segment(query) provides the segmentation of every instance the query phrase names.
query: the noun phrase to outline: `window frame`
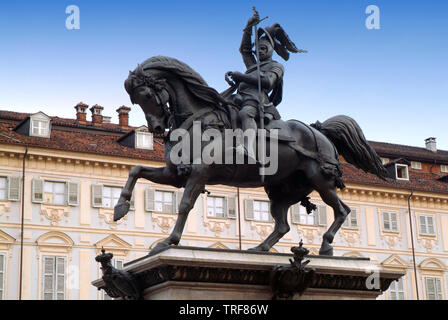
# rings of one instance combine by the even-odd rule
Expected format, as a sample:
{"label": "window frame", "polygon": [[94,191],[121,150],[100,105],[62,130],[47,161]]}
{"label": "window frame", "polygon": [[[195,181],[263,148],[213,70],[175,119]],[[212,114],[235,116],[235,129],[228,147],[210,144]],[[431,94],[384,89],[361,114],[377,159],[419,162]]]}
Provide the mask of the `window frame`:
{"label": "window frame", "polygon": [[[153,212],[162,213],[167,213],[172,214],[176,212],[176,207],[175,209],[176,203],[176,195],[174,191],[164,190],[155,189],[154,192],[154,198],[153,200],[154,204],[154,208]],[[167,193],[171,194],[171,204],[166,204],[165,198],[165,194],[167,194]],[[162,193],[163,195],[163,200],[161,201],[156,200],[156,194],[158,193]],[[156,203],[161,203],[162,205],[162,209],[161,211],[156,209]],[[168,205],[172,207],[170,211],[165,210],[165,206],[169,206]]]}
{"label": "window frame", "polygon": [[[392,233],[399,233],[400,231],[400,218],[398,213],[394,211],[382,210],[381,213],[382,230],[385,232]],[[385,227],[385,214],[388,214],[389,216],[389,223],[390,227],[388,228]],[[392,219],[391,215],[395,215],[396,219],[396,230],[395,230],[391,227],[393,226]]]}
{"label": "window frame", "polygon": [[[43,195],[43,201],[42,203],[47,205],[66,206],[68,205],[67,192],[68,185],[66,181],[60,181],[56,180],[44,179],[43,182],[42,191]],[[56,183],[65,185],[64,186],[64,190],[62,194],[63,194],[64,200],[62,204],[60,204],[54,203],[54,193],[55,195],[54,188],[54,184],[53,186],[53,190],[51,193],[53,196],[53,202],[47,202],[46,199],[46,194],[49,193],[45,191],[46,183],[49,183],[56,184]]]}
{"label": "window frame", "polygon": [[[50,137],[50,120],[41,119],[32,117],[30,120],[30,136],[41,137]],[[43,124],[37,126],[36,127],[35,122],[36,123]],[[34,133],[34,129],[37,129],[38,133]],[[44,134],[40,131],[45,130]]]}
{"label": "window frame", "polygon": [[418,170],[422,170],[422,163],[418,161],[411,161],[411,168],[414,169]]}
{"label": "window frame", "polygon": [[[409,166],[405,164],[396,163],[395,166],[395,171],[396,179],[398,180],[409,181]],[[398,173],[399,167],[404,168],[406,173],[406,178],[400,178],[398,175]]]}
{"label": "window frame", "polygon": [[[43,254],[41,257],[41,289],[41,300],[46,300],[45,297],[46,293],[45,288],[45,279],[46,275],[45,268],[45,262],[46,258],[54,257],[54,261],[52,279],[53,284],[52,293],[52,299],[48,300],[66,300],[67,298],[67,268],[67,260],[68,262],[67,256],[63,255],[59,255]],[[58,272],[58,259],[63,259],[64,263],[63,284],[63,288],[62,292],[58,292],[57,285],[58,287],[58,279],[57,279],[60,274]],[[58,299],[58,294],[63,293],[63,299]]]}
{"label": "window frame", "polygon": [[[267,222],[272,222],[273,220],[270,210],[270,202],[267,200],[253,199],[253,219],[254,221]],[[267,203],[267,211],[262,211],[260,210],[256,211],[255,208],[255,204],[256,202],[260,203],[258,204]],[[256,216],[256,212],[261,213],[267,213],[267,220],[261,219],[257,219]]]}
{"label": "window frame", "polygon": [[[207,195],[206,200],[206,214],[207,218],[228,218],[227,213],[227,206],[226,201],[227,201],[226,197],[217,195]],[[216,213],[216,204],[215,200],[218,198],[222,200],[222,216],[217,216]],[[213,199],[213,215],[209,215],[209,202],[208,204],[209,199]]]}
{"label": "window frame", "polygon": [[448,173],[448,165],[442,164],[441,163],[440,168],[441,173]]}
{"label": "window frame", "polygon": [[[116,189],[120,189],[120,195],[123,188],[123,187],[113,185],[109,185],[105,184],[107,185],[102,185],[101,194],[101,199],[102,201],[101,208],[108,209],[112,209],[115,207],[116,203],[113,203],[113,198],[114,200],[113,194],[113,190]],[[106,197],[105,194],[105,190],[106,188],[110,188],[111,190],[111,195],[110,199],[112,200],[112,204],[110,207],[106,206],[105,207],[105,203],[104,199],[109,197]],[[118,196],[117,201],[118,203],[119,198]]]}
{"label": "window frame", "polygon": [[[425,276],[423,277],[425,288],[425,300],[444,300],[444,294],[443,281],[443,277],[435,276]],[[429,299],[428,288],[428,279],[430,279],[434,280],[434,295],[436,296],[440,295],[440,299],[436,298],[437,299]],[[440,292],[438,292],[437,285],[436,281],[438,280],[440,284]]]}
{"label": "window frame", "polygon": [[[139,149],[153,150],[153,137],[152,133],[143,131],[136,131],[135,134],[135,146],[138,150]],[[144,145],[141,145],[141,143],[139,143],[139,136],[147,136],[148,138],[149,145],[148,146]]]}
{"label": "window frame", "polygon": [[[426,214],[418,214],[417,216],[418,218],[419,234],[423,236],[436,236],[436,226],[434,222],[435,222],[435,217],[434,215]],[[432,222],[433,233],[428,233],[428,218],[431,218]],[[421,218],[422,217],[426,218],[425,219],[425,232],[422,231]]]}

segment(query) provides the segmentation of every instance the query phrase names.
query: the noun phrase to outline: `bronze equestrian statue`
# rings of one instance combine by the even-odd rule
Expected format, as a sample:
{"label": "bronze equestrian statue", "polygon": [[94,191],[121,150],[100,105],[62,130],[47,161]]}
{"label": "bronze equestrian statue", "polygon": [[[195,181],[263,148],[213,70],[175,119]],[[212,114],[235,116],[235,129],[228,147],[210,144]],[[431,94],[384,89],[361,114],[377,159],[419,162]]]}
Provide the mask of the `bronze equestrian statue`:
{"label": "bronze equestrian statue", "polygon": [[[198,73],[184,63],[173,58],[158,56],[146,60],[130,73],[125,82],[125,87],[133,104],[138,104],[142,108],[150,131],[156,134],[162,134],[169,130],[164,139],[166,167],[153,167],[137,166],[132,169],[114,211],[114,221],[121,219],[129,210],[129,203],[135,184],[140,177],[156,183],[169,185],[179,188],[185,188],[179,207],[177,221],[171,234],[151,250],[150,255],[156,254],[168,247],[179,243],[188,215],[200,193],[205,191],[205,186],[220,184],[245,188],[264,187],[270,201],[270,211],[275,223],[274,231],[260,244],[251,250],[267,251],[281,239],[290,229],[287,219],[287,213],[290,206],[300,202],[309,212],[312,208],[308,195],[315,189],[327,205],[333,208],[335,220],[324,235],[319,255],[333,255],[332,244],[335,235],[351,210],[337,195],[336,188],[345,188],[338,154],[355,166],[385,179],[388,175],[375,151],[370,147],[357,123],[348,116],[335,116],[322,123],[318,122],[310,126],[296,120],[281,121],[274,111],[273,117],[266,125],[266,130],[278,129],[280,133],[278,139],[278,169],[274,174],[265,176],[262,180],[259,173],[260,163],[229,164],[217,163],[207,164],[191,156],[189,163],[174,164],[170,152],[177,142],[170,141],[170,135],[177,129],[183,129],[193,139],[193,122],[200,121],[202,131],[212,128],[222,132],[227,129],[254,127],[254,102],[258,102],[259,97],[253,95],[253,81],[259,74],[254,75],[252,70],[253,58],[250,54],[250,30],[245,28],[241,50],[249,71],[245,74],[234,72],[228,75],[233,79],[235,87],[221,94],[207,84]],[[279,89],[283,72],[282,65],[271,60],[273,49],[286,58],[286,48],[275,50],[276,46],[284,47],[274,39],[266,39],[266,30],[275,34],[274,38],[284,37],[284,43],[291,52],[299,51],[276,25],[264,30],[265,40],[260,40],[260,44],[266,52],[260,55],[262,91],[262,100],[268,114],[280,102]],[[249,20],[248,25],[259,22],[257,15]],[[202,142],[202,149],[208,146],[210,142]],[[270,154],[270,143],[266,147],[266,154]],[[239,90],[236,96],[230,96],[235,89]],[[254,36],[264,36],[262,31]]]}

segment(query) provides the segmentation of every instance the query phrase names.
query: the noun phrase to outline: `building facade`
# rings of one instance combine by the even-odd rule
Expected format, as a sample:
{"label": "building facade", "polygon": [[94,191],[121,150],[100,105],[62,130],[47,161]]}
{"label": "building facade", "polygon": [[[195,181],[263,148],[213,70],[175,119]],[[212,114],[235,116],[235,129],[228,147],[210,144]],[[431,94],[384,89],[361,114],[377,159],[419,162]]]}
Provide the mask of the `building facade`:
{"label": "building facade", "polygon": [[[76,106],[76,120],[51,117],[41,112],[30,114],[0,111],[0,299],[109,299],[90,284],[101,275],[99,265],[94,259],[103,247],[114,254],[114,265],[121,267],[127,262],[143,256],[159,241],[168,236],[176,220],[177,206],[183,191],[141,179],[136,185],[128,215],[118,222],[113,222],[113,208],[127,179],[130,169],[136,165],[160,167],[164,165],[162,141],[152,136],[144,126],[137,128],[128,126],[129,107],[118,108],[119,124],[112,124],[102,114],[103,108],[97,105],[91,106],[92,120],[87,120],[88,105],[81,103]],[[398,282],[394,282],[381,299],[448,299],[448,151],[437,150],[435,140],[431,137],[422,148],[375,142],[371,143],[383,160],[392,178],[385,181],[365,173],[343,161],[346,189],[337,191],[341,198],[353,210],[334,240],[335,256],[368,257],[382,268],[403,271],[407,274]],[[222,185],[206,187],[210,194],[202,194],[190,212],[180,245],[237,249],[245,249],[258,245],[274,229],[267,198],[263,189],[239,189]],[[318,253],[323,234],[333,221],[333,210],[324,204],[314,191],[310,198],[319,208],[309,216],[299,205],[291,207],[288,218],[292,229],[271,251],[287,253],[302,239],[313,255]]]}

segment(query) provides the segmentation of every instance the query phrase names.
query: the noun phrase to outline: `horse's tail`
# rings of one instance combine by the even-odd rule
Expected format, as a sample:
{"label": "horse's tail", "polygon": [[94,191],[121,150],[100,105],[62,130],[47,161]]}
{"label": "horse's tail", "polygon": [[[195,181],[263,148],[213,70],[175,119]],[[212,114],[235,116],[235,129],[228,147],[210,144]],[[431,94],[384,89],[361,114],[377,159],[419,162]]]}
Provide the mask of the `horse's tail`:
{"label": "horse's tail", "polygon": [[322,123],[318,121],[311,125],[325,135],[336,147],[338,151],[344,158],[348,162],[365,171],[376,175],[384,180],[388,177],[388,173],[381,160],[373,148],[369,144],[365,138],[361,129],[354,119],[344,115],[340,115],[328,119]]}

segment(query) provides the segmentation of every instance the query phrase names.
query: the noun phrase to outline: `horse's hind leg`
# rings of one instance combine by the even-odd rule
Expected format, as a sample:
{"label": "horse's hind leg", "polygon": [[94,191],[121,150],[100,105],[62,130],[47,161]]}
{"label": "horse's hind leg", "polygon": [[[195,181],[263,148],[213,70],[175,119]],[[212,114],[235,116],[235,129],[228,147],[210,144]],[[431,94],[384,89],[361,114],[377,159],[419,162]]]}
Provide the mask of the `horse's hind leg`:
{"label": "horse's hind leg", "polygon": [[326,180],[326,181],[320,184],[316,189],[319,193],[323,201],[328,205],[333,208],[334,214],[334,221],[327,231],[323,236],[323,239],[321,247],[319,251],[319,255],[333,255],[333,248],[331,245],[334,239],[335,235],[342,225],[350,211],[349,207],[342,202],[337,194],[336,189],[334,182],[330,180]]}
{"label": "horse's hind leg", "polygon": [[282,201],[276,200],[271,199],[270,205],[270,209],[272,217],[273,217],[275,222],[275,226],[273,232],[260,244],[254,248],[250,248],[249,250],[260,251],[267,251],[275,245],[290,229],[287,219],[287,213],[289,205]]}

